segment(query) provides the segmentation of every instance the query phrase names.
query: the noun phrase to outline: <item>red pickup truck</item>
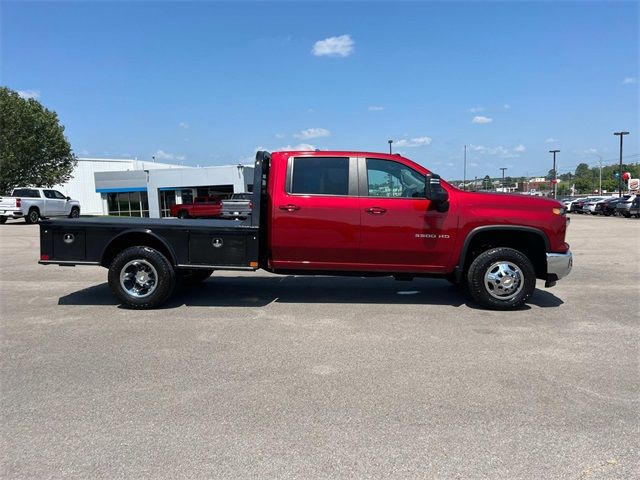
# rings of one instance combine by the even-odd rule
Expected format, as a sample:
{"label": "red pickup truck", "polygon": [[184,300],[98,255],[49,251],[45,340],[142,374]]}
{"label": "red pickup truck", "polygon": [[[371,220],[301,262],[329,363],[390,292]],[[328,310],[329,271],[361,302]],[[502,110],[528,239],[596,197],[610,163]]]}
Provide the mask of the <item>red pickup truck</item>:
{"label": "red pickup truck", "polygon": [[101,265],[109,269],[108,279],[115,296],[130,308],[154,308],[166,301],[179,280],[197,281],[205,279],[215,270],[263,270],[283,274],[321,274],[371,276],[388,275],[404,281],[416,277],[440,277],[465,286],[478,303],[490,309],[514,309],[525,303],[534,292],[537,278],[545,281],[546,288],[571,272],[572,256],[565,238],[567,223],[564,207],[557,201],[539,197],[460,191],[427,169],[399,155],[348,151],[258,152],[255,163],[252,214],[245,221],[100,218],[43,221],[41,225],[41,264]]}
{"label": "red pickup truck", "polygon": [[189,218],[206,218],[219,217],[222,209],[222,204],[220,199],[215,196],[199,196],[194,199],[193,203],[177,204],[170,207],[170,215],[173,217],[177,217],[182,219]]}

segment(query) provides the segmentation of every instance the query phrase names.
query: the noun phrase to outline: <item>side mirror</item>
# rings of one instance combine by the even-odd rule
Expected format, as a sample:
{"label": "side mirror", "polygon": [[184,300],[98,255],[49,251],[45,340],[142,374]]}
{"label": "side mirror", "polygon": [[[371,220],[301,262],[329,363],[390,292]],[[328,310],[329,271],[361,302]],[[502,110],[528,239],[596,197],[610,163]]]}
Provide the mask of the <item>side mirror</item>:
{"label": "side mirror", "polygon": [[446,212],[449,208],[448,193],[441,185],[439,175],[430,173],[425,176],[425,186],[426,198],[432,202],[438,212]]}
{"label": "side mirror", "polygon": [[71,200],[71,198],[72,197],[68,196],[66,198],[67,201]]}

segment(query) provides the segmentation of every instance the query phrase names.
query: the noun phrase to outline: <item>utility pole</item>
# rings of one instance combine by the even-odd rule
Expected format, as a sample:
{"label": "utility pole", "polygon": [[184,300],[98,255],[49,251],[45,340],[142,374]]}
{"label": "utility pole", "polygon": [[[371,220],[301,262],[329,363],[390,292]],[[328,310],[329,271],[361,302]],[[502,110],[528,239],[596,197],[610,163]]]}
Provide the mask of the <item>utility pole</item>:
{"label": "utility pole", "polygon": [[557,197],[557,180],[556,159],[556,153],[560,153],[560,150],[552,150],[548,152],[553,154],[553,198],[556,199]]}
{"label": "utility pole", "polygon": [[391,139],[388,140],[389,148],[389,154],[392,154],[392,146],[393,140]]}
{"label": "utility pole", "polygon": [[467,147],[468,146],[464,145],[464,159],[463,178],[463,190],[467,191],[466,190],[466,172],[467,152]]}
{"label": "utility pole", "polygon": [[599,195],[602,195],[602,156],[598,154],[595,155],[599,158],[599,187],[598,191]]}
{"label": "utility pole", "polygon": [[500,169],[502,172],[502,188],[504,194],[505,192],[505,170],[507,170],[507,167],[500,167]]}
{"label": "utility pole", "polygon": [[630,133],[625,131],[620,131],[622,132],[614,132],[614,135],[619,136],[620,136],[620,140],[619,173],[619,196],[621,199],[622,195],[622,184],[623,180],[622,173],[623,146],[623,139],[624,135],[628,135]]}

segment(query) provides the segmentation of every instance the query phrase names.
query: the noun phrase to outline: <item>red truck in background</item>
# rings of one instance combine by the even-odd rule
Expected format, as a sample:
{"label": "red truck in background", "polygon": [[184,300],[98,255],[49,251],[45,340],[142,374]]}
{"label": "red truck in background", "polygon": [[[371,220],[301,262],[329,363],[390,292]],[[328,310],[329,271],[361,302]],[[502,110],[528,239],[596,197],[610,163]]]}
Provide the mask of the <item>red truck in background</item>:
{"label": "red truck in background", "polygon": [[155,308],[168,300],[180,278],[193,282],[205,279],[215,270],[264,270],[280,274],[317,274],[371,276],[389,275],[403,281],[418,277],[440,277],[467,287],[473,299],[486,308],[505,310],[523,305],[534,292],[537,278],[545,281],[546,288],[570,273],[573,258],[565,239],[568,220],[561,202],[540,197],[460,191],[421,165],[399,155],[350,151],[292,151],[272,153],[258,152],[255,161],[252,214],[245,221],[231,222],[217,219],[206,221],[136,218],[96,218],[44,221],[41,225],[41,264],[100,265],[108,268],[108,281],[116,297],[129,308]]}
{"label": "red truck in background", "polygon": [[177,204],[170,207],[170,216],[183,219],[190,218],[211,218],[220,217],[222,206],[221,200],[215,196],[200,196],[194,198],[193,203]]}

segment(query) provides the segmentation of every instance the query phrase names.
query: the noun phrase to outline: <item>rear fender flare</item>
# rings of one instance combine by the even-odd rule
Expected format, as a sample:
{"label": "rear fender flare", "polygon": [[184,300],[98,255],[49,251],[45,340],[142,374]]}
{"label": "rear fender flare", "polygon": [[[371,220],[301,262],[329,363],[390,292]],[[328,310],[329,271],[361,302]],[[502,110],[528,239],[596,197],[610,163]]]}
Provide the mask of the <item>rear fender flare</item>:
{"label": "rear fender flare", "polygon": [[[169,261],[173,266],[177,265],[177,258],[173,249],[164,239],[156,234],[152,230],[146,229],[131,229],[120,233],[110,240],[104,248],[101,253],[100,259],[102,264],[104,263],[105,255],[113,244],[121,240],[123,237],[131,235],[144,235],[160,243],[166,250],[169,254]],[[134,244],[129,246],[135,246]]]}

